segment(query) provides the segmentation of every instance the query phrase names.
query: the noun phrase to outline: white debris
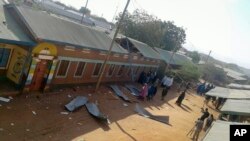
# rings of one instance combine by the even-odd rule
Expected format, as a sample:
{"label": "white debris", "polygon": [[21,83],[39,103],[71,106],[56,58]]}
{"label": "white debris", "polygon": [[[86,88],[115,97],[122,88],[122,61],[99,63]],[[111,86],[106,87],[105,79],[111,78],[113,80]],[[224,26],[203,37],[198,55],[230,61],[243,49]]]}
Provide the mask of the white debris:
{"label": "white debris", "polygon": [[67,112],[61,112],[61,114],[66,115],[70,114]]}
{"label": "white debris", "polygon": [[14,123],[9,124],[12,126],[14,126]]}
{"label": "white debris", "polygon": [[68,95],[69,98],[71,98],[71,95]]}
{"label": "white debris", "polygon": [[77,123],[78,125],[82,125],[82,123]]}
{"label": "white debris", "polygon": [[123,106],[127,107],[128,105],[125,103],[123,103]]}
{"label": "white debris", "polygon": [[88,94],[88,96],[92,96],[92,94]]}
{"label": "white debris", "polygon": [[107,118],[107,123],[110,124],[111,124],[110,120],[108,119]]}
{"label": "white debris", "polygon": [[1,128],[0,127],[0,131],[3,131],[5,129]]}
{"label": "white debris", "polygon": [[0,97],[0,101],[7,102],[11,101],[10,100],[10,99],[2,97]]}
{"label": "white debris", "polygon": [[2,106],[0,103],[0,108]]}
{"label": "white debris", "polygon": [[31,112],[35,115],[36,115],[36,112],[34,111]]}
{"label": "white debris", "polygon": [[69,121],[70,120],[73,118],[69,117]]}
{"label": "white debris", "polygon": [[26,129],[27,132],[31,131],[29,130],[31,129]]}
{"label": "white debris", "polygon": [[7,97],[12,100],[14,98],[11,96]]}

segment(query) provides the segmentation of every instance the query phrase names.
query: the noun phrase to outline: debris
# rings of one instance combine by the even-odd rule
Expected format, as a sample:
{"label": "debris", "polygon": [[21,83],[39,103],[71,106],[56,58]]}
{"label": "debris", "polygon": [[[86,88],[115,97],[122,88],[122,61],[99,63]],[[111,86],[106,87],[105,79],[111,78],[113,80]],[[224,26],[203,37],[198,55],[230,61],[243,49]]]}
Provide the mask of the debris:
{"label": "debris", "polygon": [[68,97],[71,98],[71,96],[72,95],[68,94]]}
{"label": "debris", "polygon": [[36,115],[36,112],[34,111],[31,112],[35,115]]}
{"label": "debris", "polygon": [[123,99],[123,100],[127,102],[131,102],[129,98],[125,95],[123,93],[119,88],[117,85],[110,85],[110,88],[114,91],[116,95]]}
{"label": "debris", "polygon": [[80,107],[85,105],[87,103],[88,99],[86,97],[82,96],[76,96],[78,97],[74,98],[71,102],[66,105],[65,106],[66,109],[71,112]]}
{"label": "debris", "polygon": [[12,126],[14,126],[14,123],[9,124]]}
{"label": "debris", "polygon": [[73,118],[69,117],[69,121],[70,120]]}
{"label": "debris", "polygon": [[77,123],[78,125],[82,125],[82,123]]}
{"label": "debris", "polygon": [[91,97],[92,95],[93,94],[89,94],[87,95]]}
{"label": "debris", "polygon": [[10,99],[2,97],[0,97],[0,101],[7,102],[11,101],[10,100]]}
{"label": "debris", "polygon": [[7,109],[11,109],[11,107],[7,106]]}
{"label": "debris", "polygon": [[127,107],[128,105],[125,103],[123,103],[123,106]]}
{"label": "debris", "polygon": [[0,127],[0,131],[3,131],[5,129],[1,128]]}
{"label": "debris", "polygon": [[61,112],[61,114],[66,115],[70,114],[67,112]]}
{"label": "debris", "polygon": [[100,111],[96,104],[92,103],[87,103],[86,106],[87,109],[90,114],[98,119],[99,119],[108,123],[108,116],[106,116],[102,113]]}
{"label": "debris", "polygon": [[26,129],[27,132],[31,131],[29,130],[31,129]]}
{"label": "debris", "polygon": [[2,106],[0,103],[0,108]]}
{"label": "debris", "polygon": [[95,102],[96,105],[99,105],[97,99]]}
{"label": "debris", "polygon": [[49,109],[49,107],[46,107],[46,109]]}
{"label": "debris", "polygon": [[7,97],[12,100],[14,98],[11,96]]}

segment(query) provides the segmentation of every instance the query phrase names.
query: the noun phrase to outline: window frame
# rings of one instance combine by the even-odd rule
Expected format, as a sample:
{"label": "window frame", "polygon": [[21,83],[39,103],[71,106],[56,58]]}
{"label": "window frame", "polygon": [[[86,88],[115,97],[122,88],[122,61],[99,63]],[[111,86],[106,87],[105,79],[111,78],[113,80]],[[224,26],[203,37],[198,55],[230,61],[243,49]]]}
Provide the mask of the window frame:
{"label": "window frame", "polygon": [[[92,77],[99,77],[100,73],[101,73],[101,69],[103,65],[103,63],[95,63],[94,69],[93,69],[92,73]],[[97,64],[101,64],[100,69],[97,75],[94,75],[94,74]]]}
{"label": "window frame", "polygon": [[[68,74],[69,69],[71,64],[71,61],[70,60],[60,60],[60,62],[58,66],[56,74],[56,78],[66,78]],[[69,61],[69,66],[68,64],[66,72],[64,76],[59,76],[58,73],[60,69],[61,65],[61,62],[63,61]]]}
{"label": "window frame", "polygon": [[[122,72],[119,76],[119,73],[122,67],[124,68],[122,69],[125,69],[126,65],[119,65],[119,67],[118,71],[116,75],[117,77],[121,77],[122,76]],[[125,70],[123,70],[123,71],[124,71]]]}
{"label": "window frame", "polygon": [[[77,61],[77,66],[75,70],[74,76],[75,78],[79,78],[83,77],[85,71],[86,65],[87,67],[87,62],[81,61]],[[82,71],[80,76],[78,76],[76,75],[79,65],[81,62],[84,63],[85,63]]]}
{"label": "window frame", "polygon": [[8,48],[4,47],[1,49],[9,49],[10,51],[7,62],[5,67],[0,67],[0,69],[4,70],[8,69],[9,65],[11,59],[10,59],[13,52],[13,50],[14,49],[10,48],[6,47]]}
{"label": "window frame", "polygon": [[[109,68],[107,72],[107,76],[106,74],[107,77],[112,77],[116,69],[116,66],[118,66],[114,64],[109,64]],[[110,76],[109,74],[110,66],[114,65],[112,66],[114,66],[114,68],[111,74]]]}

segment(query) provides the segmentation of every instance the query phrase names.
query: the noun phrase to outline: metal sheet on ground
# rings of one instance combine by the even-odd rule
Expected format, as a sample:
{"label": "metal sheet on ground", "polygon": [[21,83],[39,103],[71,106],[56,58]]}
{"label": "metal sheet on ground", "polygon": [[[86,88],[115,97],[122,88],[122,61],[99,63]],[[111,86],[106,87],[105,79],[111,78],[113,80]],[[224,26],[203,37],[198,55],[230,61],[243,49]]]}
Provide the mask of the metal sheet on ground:
{"label": "metal sheet on ground", "polygon": [[130,99],[125,95],[123,93],[119,88],[117,85],[110,85],[110,86],[117,96],[121,97],[121,98],[127,102],[130,102]]}
{"label": "metal sheet on ground", "polygon": [[70,103],[66,104],[65,107],[68,111],[72,112],[76,109],[80,107],[85,105],[87,103],[88,99],[86,97],[82,96],[77,96],[77,97],[73,99]]}
{"label": "metal sheet on ground", "polygon": [[169,124],[169,116],[157,116],[152,114],[143,108],[138,104],[136,104],[135,109],[135,110],[138,114],[147,118],[149,118],[163,123],[168,124]]}
{"label": "metal sheet on ground", "polygon": [[108,122],[108,120],[107,116],[106,116],[102,113],[100,111],[96,104],[92,103],[87,103],[86,106],[87,109],[90,114],[98,119]]}
{"label": "metal sheet on ground", "polygon": [[132,85],[125,85],[126,88],[130,91],[132,95],[137,96],[141,95],[140,94],[140,90],[136,87]]}

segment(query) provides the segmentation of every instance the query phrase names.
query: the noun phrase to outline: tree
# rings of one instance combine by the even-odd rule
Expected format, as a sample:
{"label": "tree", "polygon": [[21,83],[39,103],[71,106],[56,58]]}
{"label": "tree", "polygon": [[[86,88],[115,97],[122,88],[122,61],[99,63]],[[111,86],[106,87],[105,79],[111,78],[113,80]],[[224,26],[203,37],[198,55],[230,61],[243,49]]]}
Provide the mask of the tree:
{"label": "tree", "polygon": [[186,63],[182,65],[181,69],[176,71],[176,72],[180,78],[181,77],[183,80],[188,81],[195,81],[199,79],[201,75],[201,73],[199,69],[195,64],[191,63]]}
{"label": "tree", "polygon": [[91,12],[88,8],[82,7],[79,9],[79,12],[85,14],[90,15]]}
{"label": "tree", "polygon": [[197,62],[198,64],[201,58],[198,52],[196,51],[192,51],[194,52],[190,52],[187,54],[191,59],[192,57],[192,61],[197,64]]}
{"label": "tree", "polygon": [[216,84],[214,85],[218,85],[220,86],[224,85],[229,82],[228,78],[227,78],[226,74],[223,70],[223,69],[218,68],[214,66],[215,65],[209,63],[209,64],[204,65],[200,67],[200,69],[202,73],[202,78],[207,81]]}
{"label": "tree", "polygon": [[[128,12],[126,13],[122,23],[121,26],[121,32],[127,36],[136,39],[149,45],[153,47],[158,47],[163,48],[167,50],[178,50],[185,41],[186,37],[185,30],[181,27],[176,26],[173,22],[167,21],[163,21],[157,18],[156,16],[148,14],[146,11],[136,9],[132,14]],[[120,19],[121,15],[120,13],[119,15],[116,19],[117,21]]]}

